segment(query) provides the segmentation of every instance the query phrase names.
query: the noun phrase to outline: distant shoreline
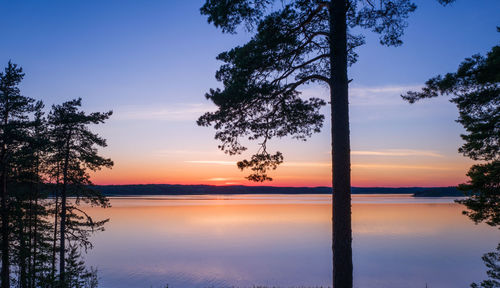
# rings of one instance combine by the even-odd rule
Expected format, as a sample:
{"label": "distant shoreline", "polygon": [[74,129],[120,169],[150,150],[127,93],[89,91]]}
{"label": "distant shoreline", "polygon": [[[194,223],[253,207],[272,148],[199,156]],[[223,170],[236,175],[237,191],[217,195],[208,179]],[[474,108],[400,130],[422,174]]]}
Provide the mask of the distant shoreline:
{"label": "distant shoreline", "polygon": [[[229,186],[195,185],[149,184],[138,184],[136,185],[96,185],[91,187],[107,196],[161,196],[188,195],[225,195],[248,194],[259,194],[263,195],[268,194],[286,194],[290,195],[299,194],[332,194],[331,187],[287,187],[265,186],[245,186],[241,185]],[[458,197],[465,195],[455,187],[406,187],[396,188],[374,187],[352,187],[352,194],[410,194],[416,197]]]}

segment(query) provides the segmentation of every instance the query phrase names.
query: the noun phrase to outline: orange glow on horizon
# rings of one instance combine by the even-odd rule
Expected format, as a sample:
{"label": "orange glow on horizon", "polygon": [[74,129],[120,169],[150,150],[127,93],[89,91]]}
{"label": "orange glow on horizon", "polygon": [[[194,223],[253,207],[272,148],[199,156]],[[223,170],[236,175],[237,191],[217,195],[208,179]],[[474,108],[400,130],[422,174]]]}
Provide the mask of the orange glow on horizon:
{"label": "orange glow on horizon", "polygon": [[[235,165],[204,163],[190,163],[181,161],[169,163],[159,163],[145,159],[144,162],[118,161],[115,167],[111,171],[107,169],[93,173],[92,180],[95,184],[106,185],[149,184],[213,185],[217,186],[238,185],[252,186],[305,187],[331,186],[331,167],[326,162],[310,163],[295,163],[289,164],[285,163],[275,171],[271,171],[270,175],[274,178],[274,181],[259,183],[248,181],[245,177],[250,172],[238,170]],[[447,161],[440,159],[434,162],[426,162],[415,160],[410,163],[401,161],[361,161],[353,157],[351,178],[352,186],[357,187],[433,187],[454,186],[467,180],[466,173],[472,162],[466,159]]]}

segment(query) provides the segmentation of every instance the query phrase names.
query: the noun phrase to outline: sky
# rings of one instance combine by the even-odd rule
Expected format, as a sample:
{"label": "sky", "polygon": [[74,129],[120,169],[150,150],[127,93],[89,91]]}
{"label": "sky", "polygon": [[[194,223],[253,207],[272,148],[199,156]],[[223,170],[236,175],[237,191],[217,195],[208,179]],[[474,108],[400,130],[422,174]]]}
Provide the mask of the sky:
{"label": "sky", "polygon": [[[258,185],[244,179],[248,172],[237,170],[235,162],[250,155],[229,156],[218,150],[213,128],[198,127],[194,121],[205,112],[214,111],[214,106],[203,97],[209,89],[222,86],[213,77],[220,64],[215,58],[217,54],[243,44],[252,36],[251,32],[242,31],[235,35],[225,34],[208,23],[199,12],[203,0],[158,0],[14,1],[0,0],[0,26],[2,30],[0,44],[0,65],[5,66],[9,60],[22,66],[26,75],[20,89],[24,95],[43,100],[47,107],[81,96],[85,111],[114,111],[109,122],[92,129],[108,140],[108,147],[101,149],[101,154],[114,160],[115,167],[92,174],[92,180],[97,184],[145,184],[150,183],[232,185]],[[359,61],[349,69],[350,85],[350,116],[352,163],[352,185],[359,187],[415,187],[452,186],[466,181],[465,173],[473,162],[456,151],[463,142],[459,135],[465,131],[455,120],[459,117],[457,109],[446,97],[431,99],[411,105],[399,98],[406,91],[419,89],[426,80],[436,75],[455,71],[462,59],[477,53],[484,54],[500,41],[500,33],[495,32],[499,22],[500,0],[458,1],[446,8],[431,0],[416,1],[418,9],[410,16],[401,47],[381,47],[376,35],[364,31],[367,44],[358,49]],[[326,116],[323,130],[304,142],[286,138],[270,141],[268,150],[284,152],[285,163],[270,174],[275,180],[264,185],[285,186],[331,186],[330,139],[329,110],[327,106],[323,110]],[[323,86],[303,86],[303,97],[328,98],[328,91]],[[259,147],[256,142],[247,142],[250,154]]]}

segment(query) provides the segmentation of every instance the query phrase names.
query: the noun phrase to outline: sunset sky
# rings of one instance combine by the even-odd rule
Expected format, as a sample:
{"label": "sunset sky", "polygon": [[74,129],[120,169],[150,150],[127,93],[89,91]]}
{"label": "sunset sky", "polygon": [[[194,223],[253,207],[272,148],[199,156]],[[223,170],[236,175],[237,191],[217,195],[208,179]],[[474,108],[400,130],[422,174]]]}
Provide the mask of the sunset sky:
{"label": "sunset sky", "polygon": [[[102,154],[115,160],[114,169],[97,172],[92,179],[97,184],[121,184],[166,183],[171,184],[254,185],[243,178],[248,173],[237,170],[235,162],[249,155],[228,156],[218,150],[213,128],[197,127],[195,121],[202,113],[215,109],[203,96],[209,88],[220,87],[213,75],[221,63],[215,60],[217,54],[247,41],[252,34],[241,30],[237,35],[223,34],[207,22],[205,17],[200,15],[201,0],[164,0],[10,1],[0,1],[0,23],[1,27],[0,64],[4,67],[10,59],[24,68],[26,76],[21,88],[24,95],[43,100],[47,106],[82,96],[85,111],[114,110],[114,115],[106,124],[95,128],[108,142],[109,147],[102,150]],[[462,141],[459,135],[464,130],[455,121],[458,116],[457,108],[445,98],[428,100],[412,105],[402,101],[399,94],[417,89],[430,77],[455,70],[462,59],[476,53],[483,54],[500,41],[500,33],[496,32],[499,18],[500,4],[498,0],[458,1],[449,7],[443,7],[430,0],[419,0],[417,11],[410,16],[409,25],[403,38],[404,46],[387,48],[378,44],[377,36],[366,32],[367,44],[358,49],[359,60],[350,70],[350,104],[352,159],[352,185],[360,187],[449,186],[465,181],[465,173],[472,162],[456,152]],[[322,132],[303,142],[287,138],[272,141],[267,148],[271,150],[284,152],[285,163],[271,175],[275,180],[265,185],[288,186],[331,186],[329,117]],[[322,86],[308,86],[302,88],[303,96],[328,97],[328,90]],[[248,143],[250,153],[257,149],[257,143]],[[326,106],[323,110],[327,116],[330,112]]]}

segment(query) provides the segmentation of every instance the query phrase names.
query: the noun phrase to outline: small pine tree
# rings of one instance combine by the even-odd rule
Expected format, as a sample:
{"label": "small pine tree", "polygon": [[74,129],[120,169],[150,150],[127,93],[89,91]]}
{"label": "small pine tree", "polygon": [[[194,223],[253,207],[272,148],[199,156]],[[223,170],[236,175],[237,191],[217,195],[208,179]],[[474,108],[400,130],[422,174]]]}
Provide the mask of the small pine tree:
{"label": "small pine tree", "polygon": [[76,288],[96,288],[98,285],[97,269],[92,268],[90,270],[86,269],[84,261],[81,258],[81,254],[78,249],[77,245],[69,245],[66,261],[66,283],[67,287]]}

